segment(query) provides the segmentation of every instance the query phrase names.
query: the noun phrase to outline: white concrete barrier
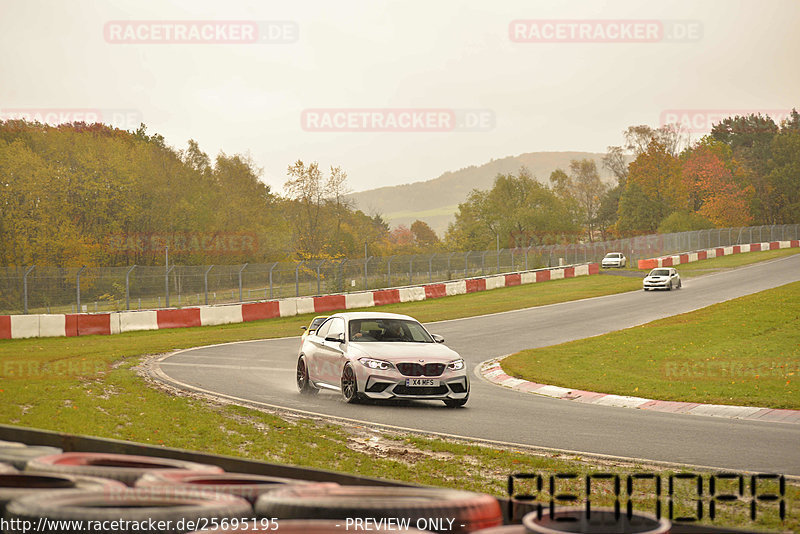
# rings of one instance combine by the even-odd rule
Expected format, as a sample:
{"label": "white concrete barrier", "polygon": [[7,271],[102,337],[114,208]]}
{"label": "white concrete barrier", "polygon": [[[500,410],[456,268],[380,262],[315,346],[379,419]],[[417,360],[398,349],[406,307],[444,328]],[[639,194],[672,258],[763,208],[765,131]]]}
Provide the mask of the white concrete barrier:
{"label": "white concrete barrier", "polygon": [[589,266],[587,265],[580,265],[575,267],[574,274],[576,277],[579,276],[588,276],[589,274]]}
{"label": "white concrete barrier", "polygon": [[120,319],[120,314],[117,312],[113,312],[109,314],[109,330],[111,335],[118,334],[121,332]]}
{"label": "white concrete barrier", "polygon": [[[523,272],[521,275],[521,284],[525,284],[534,283],[536,282],[536,272],[532,272],[528,271],[530,272]],[[587,275],[588,273],[588,265],[587,267]]]}
{"label": "white concrete barrier", "polygon": [[296,311],[298,315],[305,314],[315,313],[316,311],[313,297],[299,297],[294,299],[296,304]]}
{"label": "white concrete barrier", "polygon": [[44,314],[39,316],[39,337],[62,337],[66,335],[66,319],[64,314]]}
{"label": "white concrete barrier", "polygon": [[11,322],[11,337],[15,339],[37,337],[40,335],[40,315],[12,315],[10,320]]}
{"label": "white concrete barrier", "polygon": [[294,316],[298,314],[297,310],[297,306],[296,299],[285,299],[279,301],[279,311],[280,317],[285,317]]}
{"label": "white concrete barrier", "polygon": [[126,311],[117,313],[119,324],[119,328],[120,332],[151,330],[158,330],[157,312],[153,310],[146,311]]}
{"label": "white concrete barrier", "polygon": [[409,302],[420,301],[425,300],[426,296],[424,287],[410,287],[408,288],[400,288],[399,291],[400,302]]}
{"label": "white concrete barrier", "polygon": [[466,294],[466,280],[460,280],[462,281],[449,282],[445,284],[446,295],[449,296],[464,294]]}
{"label": "white concrete barrier", "polygon": [[558,269],[554,269],[550,270],[550,280],[564,279],[564,269],[562,268],[556,268]]}
{"label": "white concrete barrier", "polygon": [[492,276],[486,278],[486,290],[495,289],[505,287],[505,278],[504,274],[499,276]]}
{"label": "white concrete barrier", "polygon": [[348,309],[370,307],[374,307],[374,300],[372,292],[366,292],[362,293],[345,294],[345,308]]}
{"label": "white concrete barrier", "polygon": [[236,323],[242,322],[242,305],[203,306],[200,307],[200,315],[201,325],[218,325]]}

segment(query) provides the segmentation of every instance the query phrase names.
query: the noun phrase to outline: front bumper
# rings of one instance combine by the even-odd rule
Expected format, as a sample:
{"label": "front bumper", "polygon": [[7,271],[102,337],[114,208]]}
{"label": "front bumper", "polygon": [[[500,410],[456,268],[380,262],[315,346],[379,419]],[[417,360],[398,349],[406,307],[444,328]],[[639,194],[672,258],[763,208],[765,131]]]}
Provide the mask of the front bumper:
{"label": "front bumper", "polygon": [[[375,374],[364,374],[363,379],[359,376],[359,392],[371,399],[377,400],[398,398],[403,399],[426,400],[444,400],[448,399],[457,400],[466,399],[469,394],[469,379],[465,372],[460,373],[450,372],[437,377],[407,377],[396,373]],[[432,378],[439,381],[439,386],[415,387],[406,386],[406,378]]]}
{"label": "front bumper", "polygon": [[643,282],[643,289],[667,289],[669,286],[670,280],[665,280],[651,281],[647,280]]}

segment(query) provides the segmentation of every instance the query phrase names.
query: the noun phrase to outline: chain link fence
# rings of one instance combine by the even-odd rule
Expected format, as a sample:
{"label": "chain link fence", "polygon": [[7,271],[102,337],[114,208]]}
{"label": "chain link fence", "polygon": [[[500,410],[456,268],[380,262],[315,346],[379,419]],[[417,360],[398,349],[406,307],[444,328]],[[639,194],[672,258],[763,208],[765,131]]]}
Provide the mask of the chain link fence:
{"label": "chain link fence", "polygon": [[150,266],[65,268],[37,266],[0,267],[0,314],[97,312],[244,302],[279,298],[349,292],[426,283],[507,272],[600,261],[607,252],[622,252],[628,257],[628,266],[635,266],[638,259],[729,245],[800,239],[800,224],[704,230],[680,233],[652,235],[594,243],[536,246],[524,248],[330,260],[310,260],[302,262],[279,262],[266,264],[186,266]]}

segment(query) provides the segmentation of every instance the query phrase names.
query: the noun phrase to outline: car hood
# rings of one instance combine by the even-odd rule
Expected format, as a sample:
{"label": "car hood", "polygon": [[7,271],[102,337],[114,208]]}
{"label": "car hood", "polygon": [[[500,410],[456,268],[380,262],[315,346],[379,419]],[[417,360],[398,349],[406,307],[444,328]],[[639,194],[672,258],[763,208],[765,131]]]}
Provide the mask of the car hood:
{"label": "car hood", "polygon": [[351,355],[357,357],[368,357],[381,359],[393,362],[416,360],[425,360],[425,363],[446,363],[461,357],[456,352],[442,344],[438,343],[379,342],[350,342],[349,347]]}
{"label": "car hood", "polygon": [[657,281],[664,280],[669,278],[668,276],[664,276],[660,275],[658,276],[649,276],[645,277],[645,280]]}

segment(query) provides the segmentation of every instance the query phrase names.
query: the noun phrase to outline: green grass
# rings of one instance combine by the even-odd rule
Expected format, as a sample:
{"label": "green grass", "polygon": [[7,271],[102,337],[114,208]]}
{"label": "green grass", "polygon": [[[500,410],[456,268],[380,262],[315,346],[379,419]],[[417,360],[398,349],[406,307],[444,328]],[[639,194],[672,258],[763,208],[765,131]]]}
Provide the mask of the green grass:
{"label": "green grass", "polygon": [[593,391],[677,401],[800,409],[800,282],[788,285],[610,334],[551,347],[520,352],[503,360],[503,368],[509,375],[542,383]]}

